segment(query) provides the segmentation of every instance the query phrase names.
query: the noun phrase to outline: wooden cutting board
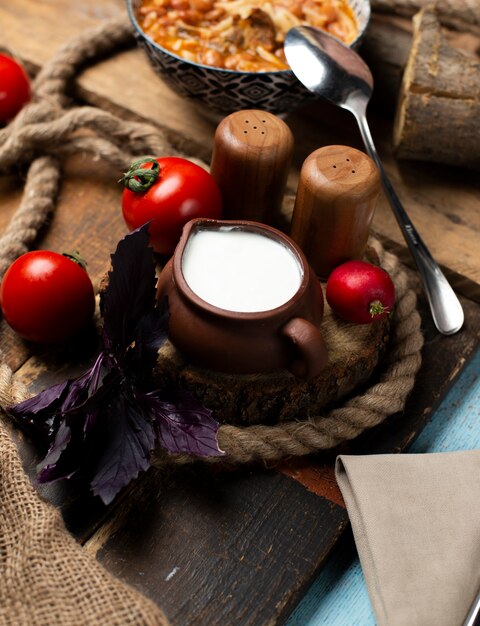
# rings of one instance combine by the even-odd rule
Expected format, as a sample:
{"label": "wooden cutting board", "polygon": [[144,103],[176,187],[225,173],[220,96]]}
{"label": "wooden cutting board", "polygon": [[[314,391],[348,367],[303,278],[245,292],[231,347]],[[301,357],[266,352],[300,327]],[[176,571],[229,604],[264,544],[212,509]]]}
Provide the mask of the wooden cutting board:
{"label": "wooden cutting board", "polygon": [[[145,474],[107,510],[76,483],[41,486],[41,493],[61,508],[69,528],[109,569],[132,583],[164,607],[175,626],[231,624],[240,625],[281,624],[304,592],[347,523],[347,516],[333,477],[333,461],[338,451],[330,451],[306,462],[299,462],[276,470],[254,467],[228,473],[196,466],[162,475],[155,470]],[[445,167],[394,162],[390,145],[391,120],[373,115],[372,129],[392,180],[425,240],[462,293],[476,300],[462,299],[466,315],[465,329],[451,338],[436,333],[422,297],[421,306],[425,343],[422,368],[404,413],[395,416],[349,445],[343,445],[341,452],[400,452],[413,440],[478,344],[480,322],[480,262],[478,256],[478,234],[480,227],[478,175]],[[133,118],[147,118],[165,127],[184,146],[210,146],[215,126],[166,88],[153,73],[140,50],[128,50],[85,71],[75,88],[78,97]],[[77,157],[66,164],[57,213],[38,247],[56,250],[79,248],[88,262],[91,275],[97,282],[103,276],[112,250],[126,231],[120,212],[120,190],[106,167]],[[102,20],[125,10],[122,0],[50,1],[18,0],[0,5],[0,46],[9,47],[35,71],[65,40]],[[0,344],[10,364],[33,392],[84,370],[96,352],[95,337],[89,334],[77,343],[46,353],[20,341],[1,321]],[[344,113],[319,104],[287,118],[297,140],[292,182],[308,152],[327,143],[342,143],[362,147],[353,121]],[[394,219],[382,197],[373,225],[390,247],[408,259]],[[21,196],[22,179],[0,177],[0,231],[4,229]],[[20,433],[16,434],[25,464],[33,478],[38,453]]]}

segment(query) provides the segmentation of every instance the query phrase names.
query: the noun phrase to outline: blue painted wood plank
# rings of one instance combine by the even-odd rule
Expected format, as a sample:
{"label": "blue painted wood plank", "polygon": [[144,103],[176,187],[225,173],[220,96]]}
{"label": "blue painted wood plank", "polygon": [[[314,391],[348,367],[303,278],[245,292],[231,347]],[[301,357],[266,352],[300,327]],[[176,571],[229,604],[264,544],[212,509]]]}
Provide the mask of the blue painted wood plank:
{"label": "blue painted wood plank", "polygon": [[430,420],[409,449],[413,453],[452,451],[474,449],[480,448],[480,350],[478,350],[471,361],[467,365],[436,411],[431,415]]}
{"label": "blue painted wood plank", "polygon": [[373,626],[375,621],[362,573],[351,534],[347,531],[350,536],[341,539],[330,555],[324,567],[304,598],[292,613],[287,623],[288,626]]}
{"label": "blue painted wood plank", "polygon": [[[375,620],[367,592],[364,579],[351,536],[347,536],[339,542],[330,555],[325,566],[303,599],[292,613],[285,626],[375,626]],[[468,364],[418,437],[408,451],[415,453],[467,450],[480,448],[480,349]]]}

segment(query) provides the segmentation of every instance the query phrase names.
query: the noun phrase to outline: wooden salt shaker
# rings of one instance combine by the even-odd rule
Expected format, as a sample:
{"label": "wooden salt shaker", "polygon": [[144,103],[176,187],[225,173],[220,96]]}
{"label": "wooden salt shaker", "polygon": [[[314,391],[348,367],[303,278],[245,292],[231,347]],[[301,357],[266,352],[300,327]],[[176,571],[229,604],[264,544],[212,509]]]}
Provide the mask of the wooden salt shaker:
{"label": "wooden salt shaker", "polygon": [[248,220],[269,223],[280,210],[293,151],[293,136],[289,128],[281,119],[270,113],[258,110],[242,110],[227,116],[218,126],[215,135],[211,172],[222,193],[224,218]]}
{"label": "wooden salt shaker", "polygon": [[380,177],[374,162],[364,153],[351,147],[334,145],[320,148],[308,156],[302,166],[293,215],[290,237],[300,246],[317,275],[326,279],[333,269],[342,263],[352,259],[360,259],[364,254],[371,224],[380,188]]}

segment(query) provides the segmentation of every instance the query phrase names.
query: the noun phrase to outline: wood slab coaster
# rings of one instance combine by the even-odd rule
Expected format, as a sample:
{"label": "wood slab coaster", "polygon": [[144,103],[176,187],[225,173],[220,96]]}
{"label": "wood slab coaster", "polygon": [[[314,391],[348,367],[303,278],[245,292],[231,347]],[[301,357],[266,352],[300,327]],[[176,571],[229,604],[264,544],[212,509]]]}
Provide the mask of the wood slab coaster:
{"label": "wood slab coaster", "polygon": [[[243,375],[215,372],[197,367],[188,362],[171,342],[167,342],[160,351],[155,375],[157,384],[164,389],[174,385],[190,391],[196,398],[213,411],[216,419],[222,422],[242,424],[270,423],[300,419],[316,416],[320,410],[342,399],[369,380],[387,348],[390,324],[387,318],[373,324],[357,325],[343,321],[336,316],[325,301],[325,310],[321,328],[327,346],[329,358],[326,368],[309,382],[297,378],[287,370],[278,370],[268,373]],[[369,248],[367,258],[374,261],[374,251]]]}
{"label": "wood slab coaster", "polygon": [[388,321],[381,321],[374,324],[355,326],[337,319],[327,304],[322,329],[329,355],[328,364],[321,374],[306,382],[297,378],[286,370],[277,370],[271,373],[244,375],[225,374],[202,369],[189,364],[169,341],[160,352],[156,375],[159,385],[178,385],[194,394],[203,404],[213,410],[215,418],[222,422],[243,424],[270,423],[315,417],[321,409],[342,399],[370,378],[386,349],[389,335]]}

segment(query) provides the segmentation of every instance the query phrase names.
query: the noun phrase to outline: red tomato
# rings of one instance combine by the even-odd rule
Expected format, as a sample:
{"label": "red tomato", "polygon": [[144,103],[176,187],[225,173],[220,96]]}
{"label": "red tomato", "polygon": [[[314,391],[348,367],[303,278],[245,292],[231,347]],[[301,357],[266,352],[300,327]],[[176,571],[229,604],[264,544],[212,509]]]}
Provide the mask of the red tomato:
{"label": "red tomato", "polygon": [[395,300],[395,289],[392,281],[386,270],[363,261],[349,261],[337,267],[329,276],[326,287],[326,299],[333,311],[340,317],[350,322],[361,324],[369,323],[383,318],[392,311]]}
{"label": "red tomato", "polygon": [[0,52],[0,123],[4,124],[11,120],[30,99],[30,84],[29,79],[23,67],[16,62],[13,58]]}
{"label": "red tomato", "polygon": [[202,217],[217,219],[221,217],[222,202],[220,190],[212,176],[199,166],[185,159],[174,157],[155,158],[155,160],[143,159],[134,162],[124,178],[125,187],[122,198],[122,209],[124,218],[130,230],[135,229],[150,221],[150,242],[155,251],[164,255],[171,255],[179,240],[184,225],[192,219]]}
{"label": "red tomato", "polygon": [[83,328],[93,315],[95,304],[93,287],[90,279],[84,268],[66,256],[50,251],[33,251],[20,256],[8,269],[4,276],[0,289],[0,303],[6,321],[22,338],[41,343],[57,343],[71,337]]}

